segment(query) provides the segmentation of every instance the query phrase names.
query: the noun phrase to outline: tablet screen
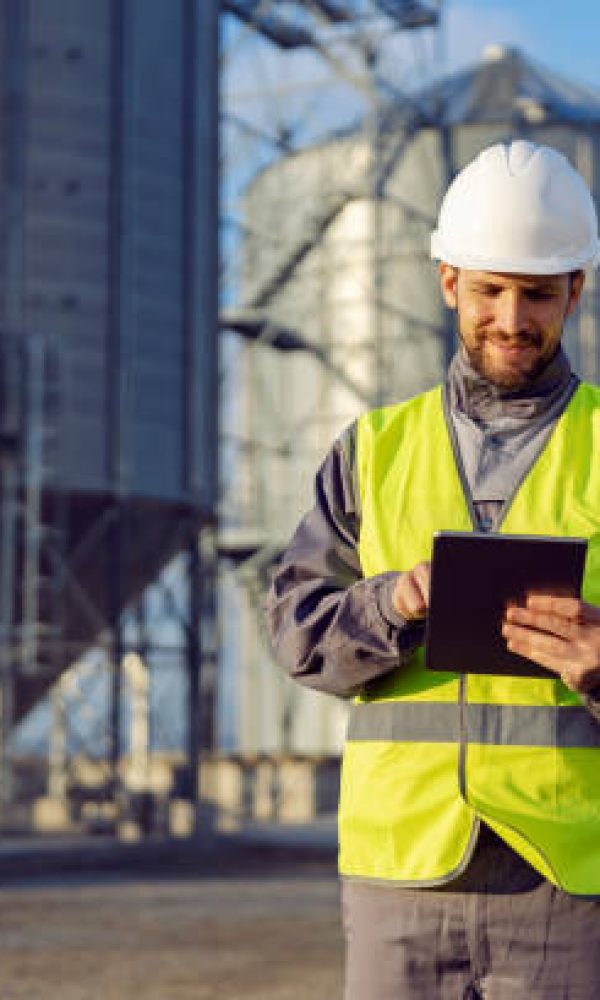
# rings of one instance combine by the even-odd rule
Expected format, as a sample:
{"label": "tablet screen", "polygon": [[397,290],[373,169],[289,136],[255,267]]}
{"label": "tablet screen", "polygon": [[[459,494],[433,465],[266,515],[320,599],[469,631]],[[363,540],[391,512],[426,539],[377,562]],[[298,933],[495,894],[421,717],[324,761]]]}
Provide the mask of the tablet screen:
{"label": "tablet screen", "polygon": [[510,603],[523,603],[526,593],[533,591],[579,597],[582,582],[587,542],[580,538],[449,532],[440,532],[434,537],[429,604],[425,640],[425,664],[429,670],[469,673],[493,673],[557,678],[554,674],[530,660],[508,650],[501,629],[506,606]]}

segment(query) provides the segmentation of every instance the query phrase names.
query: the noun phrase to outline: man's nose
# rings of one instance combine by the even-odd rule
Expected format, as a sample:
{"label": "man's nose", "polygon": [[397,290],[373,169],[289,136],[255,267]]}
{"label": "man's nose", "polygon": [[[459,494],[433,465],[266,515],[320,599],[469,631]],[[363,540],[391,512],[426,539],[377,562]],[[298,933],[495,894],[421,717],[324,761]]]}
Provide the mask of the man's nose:
{"label": "man's nose", "polygon": [[517,291],[507,290],[504,294],[500,296],[498,303],[497,321],[500,328],[507,336],[515,336],[527,330],[528,328],[528,322],[527,303],[523,295]]}

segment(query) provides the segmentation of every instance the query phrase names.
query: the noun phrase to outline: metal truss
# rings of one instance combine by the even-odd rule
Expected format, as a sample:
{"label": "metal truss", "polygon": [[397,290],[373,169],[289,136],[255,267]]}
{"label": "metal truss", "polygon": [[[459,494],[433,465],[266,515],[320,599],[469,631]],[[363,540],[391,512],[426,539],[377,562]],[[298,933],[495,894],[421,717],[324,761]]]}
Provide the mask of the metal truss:
{"label": "metal truss", "polygon": [[[376,318],[370,334],[378,357],[378,384],[368,386],[342,362],[328,332],[318,339],[308,333],[317,304],[314,300],[299,303],[296,312],[282,321],[279,304],[299,273],[306,273],[323,254],[328,236],[349,206],[363,198],[377,205],[375,217],[381,227],[390,176],[421,129],[437,125],[437,111],[415,99],[413,93],[441,56],[442,3],[393,0],[309,0],[301,3],[272,0],[222,0],[222,151],[223,211],[221,320],[224,406],[222,413],[223,472],[219,550],[228,574],[235,574],[264,652],[249,652],[239,668],[243,673],[253,657],[265,656],[268,645],[262,631],[260,598],[285,539],[276,522],[264,524],[258,499],[241,504],[239,470],[245,468],[247,483],[261,478],[261,457],[273,450],[292,469],[300,457],[302,433],[319,418],[312,400],[293,428],[280,418],[286,395],[252,361],[268,350],[282,358],[302,355],[313,359],[321,381],[323,403],[332,390],[344,389],[361,408],[379,405],[384,394],[385,364],[377,317],[398,307],[387,304],[377,280],[380,235],[373,233],[374,289],[364,289]],[[256,172],[271,165],[291,160],[305,144],[319,145],[344,134],[358,118],[362,123],[356,134],[364,139],[351,147],[336,185],[326,184],[320,197],[318,189],[295,238],[278,246],[277,231],[256,231],[243,209]],[[253,436],[252,426],[234,416],[239,394],[244,392],[274,430],[269,442]],[[248,282],[254,250],[269,247],[272,267],[262,269],[259,282]],[[301,212],[300,194],[292,187],[281,195],[281,214]],[[327,95],[335,95],[344,118],[340,124],[326,115]],[[282,747],[288,743],[291,696],[282,723]],[[263,483],[264,491],[277,485]]]}

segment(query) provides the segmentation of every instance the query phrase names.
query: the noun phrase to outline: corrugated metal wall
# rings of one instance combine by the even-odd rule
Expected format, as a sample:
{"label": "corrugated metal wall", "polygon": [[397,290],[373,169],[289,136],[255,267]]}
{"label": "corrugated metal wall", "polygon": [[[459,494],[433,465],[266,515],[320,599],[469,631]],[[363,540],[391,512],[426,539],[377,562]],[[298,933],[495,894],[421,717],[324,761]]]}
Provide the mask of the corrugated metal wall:
{"label": "corrugated metal wall", "polygon": [[[19,73],[23,221],[23,255],[20,270],[24,331],[47,339],[53,350],[60,348],[61,384],[60,429],[52,461],[59,482],[68,490],[104,491],[119,487],[137,495],[184,501],[199,491],[208,507],[215,502],[216,368],[216,316],[198,317],[198,293],[189,288],[200,267],[213,268],[197,256],[211,244],[204,230],[213,225],[214,182],[196,162],[209,151],[200,133],[206,116],[198,106],[213,90],[199,51],[202,5],[182,0],[166,4],[160,0],[36,0],[17,9],[11,3],[0,5],[0,21],[14,43],[19,20],[21,52],[12,60]],[[4,238],[0,243],[2,274],[8,275],[7,255],[16,251]],[[195,432],[199,415],[203,426],[202,436]],[[14,120],[9,126],[17,139]]]}
{"label": "corrugated metal wall", "polygon": [[106,349],[109,326],[109,272],[111,173],[111,4],[90,2],[38,0],[27,6],[23,57],[25,193],[24,217],[25,231],[24,264],[25,337],[43,337],[60,356],[62,394],[55,454],[50,457],[61,485],[92,490],[105,489],[109,465],[107,419],[111,401],[110,356]]}

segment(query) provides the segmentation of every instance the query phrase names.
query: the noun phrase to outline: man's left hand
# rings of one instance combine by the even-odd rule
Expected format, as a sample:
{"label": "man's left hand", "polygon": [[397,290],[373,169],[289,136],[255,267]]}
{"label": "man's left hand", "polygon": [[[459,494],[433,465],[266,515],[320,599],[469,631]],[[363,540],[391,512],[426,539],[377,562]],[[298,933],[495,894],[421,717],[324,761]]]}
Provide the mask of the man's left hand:
{"label": "man's left hand", "polygon": [[557,674],[571,690],[584,694],[600,685],[600,609],[576,598],[545,595],[528,595],[525,607],[510,606],[506,612],[502,630],[511,651],[526,657]]}

